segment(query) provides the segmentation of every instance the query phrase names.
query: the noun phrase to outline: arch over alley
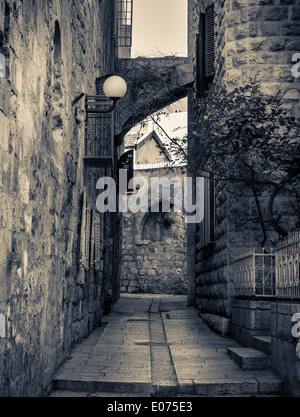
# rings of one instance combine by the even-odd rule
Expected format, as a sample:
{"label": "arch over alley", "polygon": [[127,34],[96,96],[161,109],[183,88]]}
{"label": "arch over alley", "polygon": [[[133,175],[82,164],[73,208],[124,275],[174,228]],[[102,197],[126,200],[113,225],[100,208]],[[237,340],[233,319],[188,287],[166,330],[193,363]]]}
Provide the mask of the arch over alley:
{"label": "arch over alley", "polygon": [[129,130],[148,116],[153,113],[169,105],[178,100],[187,96],[188,88],[192,86],[194,79],[192,63],[189,58],[170,56],[171,57],[153,58],[147,58],[141,57],[133,59],[118,59],[116,63],[116,73],[121,76],[126,80],[128,87],[128,91],[125,97],[120,101],[119,116],[117,122],[117,132],[120,141]]}

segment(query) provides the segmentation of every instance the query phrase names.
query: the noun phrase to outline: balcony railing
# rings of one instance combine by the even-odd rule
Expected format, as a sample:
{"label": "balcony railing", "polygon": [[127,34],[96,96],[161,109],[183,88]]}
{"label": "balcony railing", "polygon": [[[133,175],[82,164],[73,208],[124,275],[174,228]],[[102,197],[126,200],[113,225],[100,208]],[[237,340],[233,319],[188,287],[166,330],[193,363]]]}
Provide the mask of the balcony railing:
{"label": "balcony railing", "polygon": [[275,255],[276,273],[276,295],[279,296],[296,297],[300,297],[300,231],[282,242],[276,249]]}
{"label": "balcony railing", "polygon": [[236,258],[234,262],[234,274],[235,296],[271,296],[289,298],[300,298],[300,231],[282,242],[270,253],[256,252],[255,249]]}

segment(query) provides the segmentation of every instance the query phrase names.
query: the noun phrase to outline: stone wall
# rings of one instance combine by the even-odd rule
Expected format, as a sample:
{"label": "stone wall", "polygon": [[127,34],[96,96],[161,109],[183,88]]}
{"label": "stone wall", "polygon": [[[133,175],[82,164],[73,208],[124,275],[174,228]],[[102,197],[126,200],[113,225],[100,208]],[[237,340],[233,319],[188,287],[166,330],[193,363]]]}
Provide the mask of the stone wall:
{"label": "stone wall", "polygon": [[97,272],[91,267],[79,275],[80,240],[83,188],[87,188],[87,197],[93,210],[96,199],[96,181],[104,172],[86,169],[83,164],[84,126],[82,122],[83,100],[72,106],[72,102],[81,92],[95,94],[97,77],[113,71],[113,9],[109,0],[72,1],[72,6],[66,1],[8,1],[0,0],[0,15],[0,47],[7,57],[8,72],[6,78],[0,78],[0,167],[0,312],[6,318],[6,338],[0,338],[0,396],[38,396],[48,392],[55,370],[68,357],[71,347],[95,327],[101,318],[106,290],[118,287],[110,280],[114,274],[111,265],[113,230],[111,226],[113,220],[101,218],[102,242],[101,269]]}
{"label": "stone wall", "polygon": [[128,92],[120,104],[121,114],[119,122],[120,124],[120,131],[123,130],[123,134],[127,133],[130,129],[139,123],[151,114],[187,96],[187,87],[191,85],[194,80],[192,67],[190,59],[180,57],[169,56],[161,58],[145,58],[141,57],[133,59],[118,59],[116,65],[116,72],[125,79],[128,85]]}
{"label": "stone wall", "polygon": [[[186,236],[186,228],[185,215],[182,213],[177,213],[173,211],[169,213],[157,212],[151,212],[150,208],[148,213],[141,212],[135,213],[128,212],[123,214],[122,227],[123,240],[122,245],[121,286],[121,291],[125,292],[136,293],[140,292],[147,293],[187,294],[187,259]],[[174,176],[183,177],[181,168],[163,168],[161,169],[153,169],[142,171],[137,171],[135,175],[146,179],[150,185],[150,176],[160,177],[165,176],[170,178]]]}
{"label": "stone wall", "polygon": [[[224,83],[231,89],[247,82],[247,77],[256,75],[259,71],[258,79],[261,83],[262,91],[266,94],[274,94],[280,89],[287,91],[285,105],[295,115],[299,115],[299,79],[292,78],[292,55],[297,52],[299,43],[300,21],[299,6],[296,0],[283,1],[275,0],[266,1],[238,0],[223,0],[213,1],[191,0],[189,6],[189,22],[190,26],[189,41],[189,54],[196,69],[196,34],[198,30],[200,12],[204,12],[207,6],[214,3],[215,15],[215,81],[220,81]],[[232,262],[235,256],[250,247],[257,247],[257,225],[240,228],[232,221],[235,208],[248,200],[249,196],[243,196],[238,200],[234,200],[227,185],[219,182],[216,186],[216,210],[215,215],[216,221],[214,242],[204,247],[200,237],[201,227],[197,228],[195,240],[196,261],[195,265],[196,285],[196,303],[202,312],[230,318],[231,312],[231,298],[233,294],[233,285]],[[189,95],[190,105],[190,134],[196,129],[201,129],[201,115],[197,109],[198,100],[195,87]],[[193,149],[193,139],[191,134],[190,148]],[[283,220],[289,222],[289,217],[283,215]],[[191,164],[195,163],[191,154],[190,159]]]}
{"label": "stone wall", "polygon": [[292,334],[292,328],[298,321],[291,321],[294,314],[300,314],[300,304],[298,303],[280,302],[282,303],[272,303],[271,310],[271,325],[272,347],[272,369],[284,379],[284,390],[286,395],[290,395],[300,397],[300,341],[299,337],[294,337],[299,333],[299,325],[296,329],[295,336]]}
{"label": "stone wall", "polygon": [[252,336],[256,335],[260,333],[269,334],[271,329],[271,305],[268,301],[258,300],[233,300],[232,305],[232,319],[230,328],[232,336],[244,346],[251,347],[253,346]]}

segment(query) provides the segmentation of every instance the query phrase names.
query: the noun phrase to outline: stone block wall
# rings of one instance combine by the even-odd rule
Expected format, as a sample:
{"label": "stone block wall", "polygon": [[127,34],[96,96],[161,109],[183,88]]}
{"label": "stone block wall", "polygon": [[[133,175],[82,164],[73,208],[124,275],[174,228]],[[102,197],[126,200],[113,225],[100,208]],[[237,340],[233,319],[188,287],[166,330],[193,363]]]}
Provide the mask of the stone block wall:
{"label": "stone block wall", "polygon": [[278,302],[276,303],[272,303],[271,310],[271,325],[272,347],[272,369],[284,379],[284,390],[286,395],[290,395],[298,397],[300,396],[300,342],[299,337],[294,337],[292,333],[292,327],[297,322],[292,322],[292,318],[295,313],[300,314],[300,303]]}
{"label": "stone block wall", "polygon": [[[196,35],[199,25],[199,13],[205,11],[206,7],[213,3],[215,12],[215,82],[222,82],[232,89],[247,82],[247,77],[258,75],[264,94],[275,95],[280,89],[287,92],[285,105],[295,116],[299,116],[300,95],[299,78],[292,77],[292,55],[297,52],[300,34],[299,5],[297,0],[282,1],[278,0],[261,1],[245,0],[189,0],[189,55],[196,69]],[[258,247],[258,237],[259,231],[257,225],[238,227],[234,221],[235,208],[239,208],[249,200],[249,196],[241,195],[240,199],[234,199],[227,184],[217,183],[215,195],[215,217],[216,221],[214,242],[204,247],[200,237],[201,228],[197,228],[195,236],[195,286],[196,302],[201,312],[231,318],[231,301],[233,294],[233,282],[232,263],[235,256],[253,247]],[[190,149],[193,149],[193,131],[201,128],[201,116],[197,106],[198,100],[195,87],[189,95],[190,123]],[[290,230],[295,225],[288,213],[283,212],[282,220]],[[195,164],[192,154],[190,156],[191,165]],[[285,204],[287,211],[289,205]]]}
{"label": "stone block wall", "polygon": [[128,85],[128,92],[120,104],[121,113],[120,118],[120,123],[124,134],[151,114],[173,103],[187,95],[187,86],[192,84],[194,80],[191,62],[188,58],[169,56],[161,58],[146,58],[140,57],[132,59],[118,59],[116,63],[116,72],[125,79]]}
{"label": "stone block wall", "polygon": [[262,333],[270,334],[271,324],[271,304],[267,301],[233,300],[232,302],[232,316],[230,330],[233,337],[244,346],[252,347],[253,345],[252,336]]}
{"label": "stone block wall", "polygon": [[113,39],[113,9],[110,1],[73,1],[72,6],[66,1],[9,1],[0,0],[0,43],[1,50],[5,51],[9,71],[6,78],[0,78],[0,247],[0,313],[6,317],[6,337],[0,339],[0,396],[39,396],[48,392],[56,369],[68,357],[71,347],[94,328],[101,318],[106,289],[113,285],[108,282],[113,272],[104,269],[111,264],[107,258],[112,252],[112,224],[101,219],[102,238],[102,266],[100,272],[89,269],[79,276],[80,236],[83,190],[85,186],[93,210],[96,199],[96,180],[105,173],[98,170],[88,170],[83,166],[84,126],[81,116],[84,109],[84,99],[72,107],[72,101],[82,92],[89,94],[96,94],[96,78],[113,71],[114,60]]}
{"label": "stone block wall", "polygon": [[[137,293],[139,292],[148,293],[187,294],[187,262],[186,229],[185,214],[173,212],[167,213],[152,213],[149,206],[149,212],[128,213],[123,213],[122,228],[122,252],[121,275],[121,292]],[[146,179],[150,185],[150,176],[160,177],[165,176],[171,177],[176,176],[182,176],[181,168],[163,168],[136,172],[135,175]]]}

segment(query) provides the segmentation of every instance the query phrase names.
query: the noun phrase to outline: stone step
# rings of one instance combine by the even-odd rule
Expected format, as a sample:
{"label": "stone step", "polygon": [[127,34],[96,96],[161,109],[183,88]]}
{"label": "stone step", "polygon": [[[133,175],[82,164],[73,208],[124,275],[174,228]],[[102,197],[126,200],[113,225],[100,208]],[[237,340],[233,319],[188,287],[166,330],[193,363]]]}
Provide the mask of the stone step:
{"label": "stone step", "polygon": [[165,385],[155,386],[151,384],[136,383],[129,383],[118,381],[101,381],[96,378],[82,378],[77,380],[73,379],[56,379],[54,382],[54,389],[50,397],[61,397],[66,396],[70,397],[83,396],[109,396],[113,395],[116,397],[130,396],[155,397],[168,397],[172,396],[176,397],[189,396],[252,396],[265,396],[281,394],[283,381],[270,370],[265,370],[263,374],[257,376],[244,374],[244,378],[230,379],[218,379],[210,378],[202,380],[198,379],[188,382],[180,383],[176,386],[166,383]]}
{"label": "stone step", "polygon": [[152,385],[149,383],[140,382],[132,381],[134,382],[120,381],[105,381],[100,378],[89,376],[91,377],[87,377],[75,378],[60,378],[58,377],[54,379],[53,388],[56,393],[60,391],[71,392],[112,392],[121,394],[122,393],[132,393],[145,396],[150,396],[152,389]]}
{"label": "stone step", "polygon": [[194,395],[205,396],[265,396],[278,394],[282,393],[283,383],[282,379],[269,370],[264,370],[262,374],[257,377],[257,375],[252,377],[245,374],[244,380],[240,379],[233,380],[227,379],[221,380],[219,379],[213,380],[200,381],[194,380]]}
{"label": "stone step", "polygon": [[271,355],[271,335],[254,335],[256,336],[252,336],[253,342],[253,347],[258,350],[266,354],[267,355]]}
{"label": "stone step", "polygon": [[270,357],[264,353],[257,350],[253,348],[245,347],[236,347],[227,349],[227,354],[239,365],[241,369],[246,370],[261,370],[266,369],[270,367]]}

